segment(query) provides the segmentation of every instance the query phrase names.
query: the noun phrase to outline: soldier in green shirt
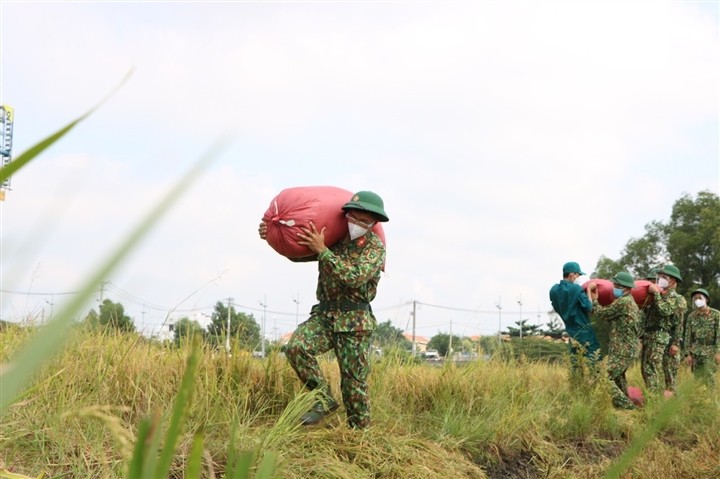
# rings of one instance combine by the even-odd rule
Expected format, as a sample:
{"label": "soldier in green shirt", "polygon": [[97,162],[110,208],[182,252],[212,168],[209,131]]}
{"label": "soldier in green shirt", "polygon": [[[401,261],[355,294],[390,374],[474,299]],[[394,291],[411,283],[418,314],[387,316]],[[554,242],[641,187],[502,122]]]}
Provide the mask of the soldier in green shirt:
{"label": "soldier in green shirt", "polygon": [[606,306],[601,306],[596,298],[593,299],[593,315],[598,318],[610,322],[610,335],[608,353],[608,373],[612,383],[611,395],[615,407],[625,409],[635,409],[634,405],[628,396],[626,373],[635,358],[638,344],[640,313],[639,309],[630,291],[636,284],[631,274],[627,272],[619,272],[611,279],[615,298],[611,304]]}
{"label": "soldier in green shirt", "polygon": [[694,309],[688,316],[686,320],[685,339],[684,345],[688,363],[695,376],[709,384],[714,385],[717,366],[720,361],[720,311],[709,307],[709,292],[701,287],[691,293]]}
{"label": "soldier in green shirt", "polygon": [[645,322],[642,343],[641,369],[644,380],[648,389],[654,392],[660,392],[662,387],[660,374],[664,372],[664,380],[665,390],[674,391],[680,356],[680,349],[683,332],[683,320],[687,306],[687,302],[676,290],[676,285],[683,280],[679,270],[676,265],[666,264],[657,273],[657,283],[649,285],[648,294],[652,296],[652,301],[645,309]]}
{"label": "soldier in green shirt", "polygon": [[[321,399],[301,419],[303,425],[318,424],[325,416],[338,408],[338,403],[333,396],[315,357],[333,349],[338,362],[341,379],[340,387],[349,427],[365,429],[370,425],[370,406],[368,380],[370,369],[370,341],[377,322],[370,305],[375,296],[386,254],[383,242],[372,230],[374,223],[389,221],[381,197],[371,191],[362,191],[355,194],[341,209],[347,213],[348,233],[344,239],[329,247],[325,245],[324,235],[325,227],[318,230],[312,222],[300,229],[298,244],[307,246],[315,255],[302,260],[307,261],[317,260],[319,273],[316,294],[318,302],[312,307],[309,319],[298,326],[283,351],[298,377],[309,390],[319,390]],[[266,227],[262,222],[259,229],[260,237],[265,239]]]}

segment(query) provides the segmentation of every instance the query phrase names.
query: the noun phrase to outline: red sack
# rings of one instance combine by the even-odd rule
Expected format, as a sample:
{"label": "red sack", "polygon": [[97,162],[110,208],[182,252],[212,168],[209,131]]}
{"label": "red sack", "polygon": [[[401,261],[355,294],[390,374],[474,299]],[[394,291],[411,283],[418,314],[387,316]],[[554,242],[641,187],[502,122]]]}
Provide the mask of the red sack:
{"label": "red sack", "polygon": [[645,403],[645,399],[642,391],[639,387],[629,386],[627,389],[627,394],[629,398],[635,406],[642,407]]}
{"label": "red sack", "polygon": [[582,287],[585,291],[591,283],[595,283],[597,285],[598,293],[598,301],[602,306],[606,306],[612,303],[614,299],[613,290],[613,285],[612,281],[604,279],[592,279],[584,283]]}
{"label": "red sack", "polygon": [[[283,189],[271,202],[269,207],[263,216],[263,220],[267,225],[267,240],[271,247],[286,258],[300,258],[314,255],[306,246],[297,244],[297,233],[301,232],[300,227],[307,227],[311,220],[319,231],[325,226],[324,238],[326,246],[330,247],[345,237],[348,231],[346,218],[342,206],[351,199],[353,192],[332,186],[308,186]],[[386,245],[385,235],[381,223],[377,222],[372,229]]]}
{"label": "red sack", "polygon": [[[597,283],[598,293],[598,302],[603,306],[607,306],[614,300],[613,289],[613,285],[612,281],[605,279],[592,279],[583,284],[583,289],[587,289],[588,285],[592,282]],[[653,282],[646,280],[635,280],[635,287],[631,289],[631,294],[636,303],[640,307],[644,307],[647,298],[649,303],[652,299],[652,295],[648,295],[648,287]]]}
{"label": "red sack", "polygon": [[[653,301],[653,295],[648,293],[648,287],[652,284],[654,284],[654,282],[647,280],[635,280],[635,287],[630,291],[637,305],[642,308],[646,303],[649,304]],[[663,289],[658,286],[658,287],[662,293]]]}

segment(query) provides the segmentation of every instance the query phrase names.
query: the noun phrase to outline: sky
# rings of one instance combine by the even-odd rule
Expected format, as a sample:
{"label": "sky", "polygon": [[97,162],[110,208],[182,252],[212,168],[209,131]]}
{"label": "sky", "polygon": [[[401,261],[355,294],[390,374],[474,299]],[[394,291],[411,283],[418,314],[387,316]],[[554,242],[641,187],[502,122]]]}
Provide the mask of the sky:
{"label": "sky", "polygon": [[650,221],[668,221],[675,200],[705,190],[720,194],[719,114],[720,54],[718,2],[565,1],[401,2],[72,2],[0,1],[0,103],[14,107],[13,157],[94,107],[131,71],[130,78],[85,121],[13,177],[0,208],[0,319],[41,322],[51,318],[175,183],[224,136],[230,139],[208,168],[107,281],[87,309],[96,308],[102,298],[121,303],[140,331],[155,335],[168,318],[186,316],[204,322],[218,300],[254,316],[270,340],[293,330],[313,305],[318,265],[291,263],[258,238],[257,225],[273,198],[286,187],[325,185],[376,192],[386,201],[387,263],[373,307],[377,318],[411,334],[415,307],[415,334],[493,335],[522,319],[539,326],[548,323],[549,288],[561,279],[562,263],[575,260],[590,274],[602,255],[617,259],[628,240],[642,236]]}

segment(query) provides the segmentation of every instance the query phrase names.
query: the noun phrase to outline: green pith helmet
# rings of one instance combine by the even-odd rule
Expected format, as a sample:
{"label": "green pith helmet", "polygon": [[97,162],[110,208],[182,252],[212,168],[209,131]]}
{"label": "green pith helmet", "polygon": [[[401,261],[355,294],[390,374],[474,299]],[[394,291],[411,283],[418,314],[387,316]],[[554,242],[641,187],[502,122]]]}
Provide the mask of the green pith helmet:
{"label": "green pith helmet", "polygon": [[630,273],[626,272],[618,272],[611,280],[612,282],[621,286],[629,288],[634,288],[635,284],[633,277]]}
{"label": "green pith helmet", "polygon": [[387,222],[389,219],[384,210],[384,203],[380,196],[373,192],[369,191],[361,191],[354,194],[350,200],[341,208],[345,211],[352,209],[370,212],[378,217],[380,222]]}
{"label": "green pith helmet", "polygon": [[676,265],[670,264],[666,264],[657,272],[663,273],[674,278],[679,282],[682,282],[682,278],[679,270]]}
{"label": "green pith helmet", "polygon": [[709,300],[709,294],[707,290],[703,288],[698,288],[694,290],[690,293],[691,298],[697,293],[703,294],[708,302]]}

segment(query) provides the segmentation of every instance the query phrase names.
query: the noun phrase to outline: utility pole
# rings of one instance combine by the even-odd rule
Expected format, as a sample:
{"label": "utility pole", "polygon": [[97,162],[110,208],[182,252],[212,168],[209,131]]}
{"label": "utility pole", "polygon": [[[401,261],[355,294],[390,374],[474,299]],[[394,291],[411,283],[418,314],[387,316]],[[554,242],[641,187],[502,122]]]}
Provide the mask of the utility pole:
{"label": "utility pole", "polygon": [[266,315],[266,311],[267,305],[266,296],[265,294],[263,302],[258,303],[263,307],[263,312],[261,338],[261,352],[262,358],[265,358],[265,333]]}
{"label": "utility pole", "polygon": [[501,303],[501,298],[500,296],[497,304],[496,302],[496,308],[497,306],[499,317],[498,315],[499,320],[498,335],[498,340],[500,344],[502,342],[501,329],[502,329],[501,324],[501,312],[502,308]]}
{"label": "utility pole", "polygon": [[417,301],[413,300],[413,308],[411,313],[412,317],[412,355],[414,359],[415,357],[417,352],[416,337],[415,330],[416,332],[416,307]]}
{"label": "utility pole", "polygon": [[227,298],[228,304],[227,324],[226,339],[226,348],[227,354],[230,354],[230,347],[231,325],[231,309],[233,298],[229,297],[231,298]]}
{"label": "utility pole", "polygon": [[519,335],[519,339],[522,340],[523,334],[523,328],[522,309],[522,305],[523,305],[522,301],[521,296],[517,299],[517,303],[519,306],[520,321],[519,324],[520,330]]}
{"label": "utility pole", "polygon": [[298,325],[299,315],[299,305],[301,301],[300,300],[299,292],[298,292],[296,297],[293,298],[293,301],[296,305],[296,329]]}
{"label": "utility pole", "polygon": [[99,301],[98,299],[99,304],[102,304],[103,302],[104,288],[107,283],[107,281],[103,281],[102,283],[101,281],[99,292]]}
{"label": "utility pole", "polygon": [[448,351],[446,357],[448,357],[452,358],[452,319],[450,319],[450,329],[449,340]]}

